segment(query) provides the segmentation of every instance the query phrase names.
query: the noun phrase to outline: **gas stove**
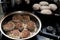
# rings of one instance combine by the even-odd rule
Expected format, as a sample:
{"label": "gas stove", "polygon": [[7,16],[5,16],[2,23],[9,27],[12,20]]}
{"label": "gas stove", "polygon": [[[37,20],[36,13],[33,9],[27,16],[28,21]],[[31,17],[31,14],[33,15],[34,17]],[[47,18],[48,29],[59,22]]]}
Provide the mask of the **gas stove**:
{"label": "gas stove", "polygon": [[[42,38],[43,38],[47,37],[51,39],[55,39],[58,40],[60,37],[60,17],[59,19],[60,16],[51,15],[47,15],[37,14],[36,12],[32,12],[39,17],[42,23],[42,28],[38,35],[37,35],[34,37],[30,39],[27,40],[39,40],[39,37],[41,39],[41,36],[45,36],[43,37]],[[8,40],[12,40],[8,38],[3,35],[2,36],[2,40],[7,39]]]}
{"label": "gas stove", "polygon": [[[32,0],[30,2],[30,4],[26,4],[24,1],[24,0],[22,1],[24,2],[22,2],[18,5],[13,1],[15,0],[9,0],[11,1],[7,0],[5,1],[3,0],[1,1],[5,3],[2,3],[2,7],[3,9],[4,15],[9,15],[7,14],[15,11],[27,11],[32,12],[39,17],[42,23],[42,28],[38,35],[37,35],[34,37],[30,39],[27,40],[40,40],[42,38],[42,40],[44,39],[45,40],[46,38],[47,37],[51,39],[58,40],[60,39],[60,13],[58,11],[58,14],[54,15],[46,15],[40,14],[36,12],[32,9],[32,6],[33,4],[38,2],[42,0],[37,0],[39,1],[35,0],[34,1]],[[8,39],[6,40],[10,40],[12,39],[6,38],[3,34],[2,36],[2,40]],[[43,35],[45,37],[42,37]],[[53,0],[48,0],[51,1]],[[54,0],[54,1],[55,1],[56,0]],[[47,38],[47,40],[48,40],[48,39]]]}

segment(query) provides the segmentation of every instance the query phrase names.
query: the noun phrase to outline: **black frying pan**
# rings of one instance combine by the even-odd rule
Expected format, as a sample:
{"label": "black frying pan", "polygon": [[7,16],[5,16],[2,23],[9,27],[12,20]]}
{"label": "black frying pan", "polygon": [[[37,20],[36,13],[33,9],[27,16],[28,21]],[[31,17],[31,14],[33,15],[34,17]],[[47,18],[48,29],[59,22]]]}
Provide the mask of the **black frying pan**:
{"label": "black frying pan", "polygon": [[[54,11],[53,10],[51,15],[54,15],[59,14],[59,8],[58,4],[52,1],[46,1],[50,4],[56,4],[58,8]],[[42,10],[36,10],[38,11],[34,10],[33,11],[37,14],[46,15],[48,14],[46,14],[38,13]],[[35,2],[37,3],[41,2],[40,0],[39,2]],[[35,3],[34,2],[34,4],[35,4]],[[32,9],[33,9],[33,8],[32,7]]]}

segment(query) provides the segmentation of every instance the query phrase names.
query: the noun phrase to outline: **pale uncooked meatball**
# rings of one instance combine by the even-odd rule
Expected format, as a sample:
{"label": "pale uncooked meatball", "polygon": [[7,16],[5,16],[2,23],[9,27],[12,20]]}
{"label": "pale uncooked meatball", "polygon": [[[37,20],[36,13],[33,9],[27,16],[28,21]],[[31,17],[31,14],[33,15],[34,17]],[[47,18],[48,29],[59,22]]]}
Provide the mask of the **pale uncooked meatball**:
{"label": "pale uncooked meatball", "polygon": [[20,35],[21,38],[25,38],[29,36],[30,36],[30,31],[29,31],[26,29],[24,29],[20,34]]}
{"label": "pale uncooked meatball", "polygon": [[38,4],[34,4],[33,7],[34,10],[39,10],[40,9],[40,5]]}
{"label": "pale uncooked meatball", "polygon": [[8,35],[13,38],[20,38],[20,31],[16,29],[14,30],[13,30],[7,33],[7,35]]}
{"label": "pale uncooked meatball", "polygon": [[49,6],[51,10],[55,11],[57,9],[57,5],[53,4],[50,4]]}
{"label": "pale uncooked meatball", "polygon": [[15,28],[15,24],[11,21],[10,20],[7,24],[3,25],[3,29],[6,31],[13,30]]}
{"label": "pale uncooked meatball", "polygon": [[40,10],[41,9],[42,10],[46,9],[50,9],[50,7],[48,6],[41,6]]}
{"label": "pale uncooked meatball", "polygon": [[42,1],[38,3],[42,6],[46,6],[50,4],[49,3],[45,1]]}
{"label": "pale uncooked meatball", "polygon": [[39,13],[46,14],[52,14],[51,10],[43,10]]}

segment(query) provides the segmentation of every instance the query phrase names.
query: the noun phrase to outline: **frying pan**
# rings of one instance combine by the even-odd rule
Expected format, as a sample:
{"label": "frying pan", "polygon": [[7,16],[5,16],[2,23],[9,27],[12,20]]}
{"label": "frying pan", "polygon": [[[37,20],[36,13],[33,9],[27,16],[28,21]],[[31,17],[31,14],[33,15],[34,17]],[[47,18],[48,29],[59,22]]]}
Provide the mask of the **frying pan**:
{"label": "frying pan", "polygon": [[34,32],[34,35],[32,35],[26,38],[21,38],[23,39],[19,38],[19,40],[21,40],[25,39],[23,40],[31,38],[38,34],[39,33],[41,29],[41,25],[42,25],[40,20],[37,16],[32,13],[24,11],[16,11],[14,12],[13,12],[9,14],[4,17],[3,18],[0,23],[0,25],[1,33],[5,36],[11,39],[16,39],[18,38],[13,38],[5,34],[7,33],[3,30],[2,26],[8,22],[8,21],[12,20],[13,15],[17,14],[24,15],[29,15],[30,16],[32,21],[36,22],[37,28],[38,28],[35,34]]}

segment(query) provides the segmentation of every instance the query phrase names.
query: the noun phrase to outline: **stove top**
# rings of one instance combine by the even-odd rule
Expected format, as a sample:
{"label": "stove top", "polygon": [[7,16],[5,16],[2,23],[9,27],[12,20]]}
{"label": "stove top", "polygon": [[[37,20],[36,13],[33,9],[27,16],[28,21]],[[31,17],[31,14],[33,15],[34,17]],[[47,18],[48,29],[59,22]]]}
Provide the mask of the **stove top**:
{"label": "stove top", "polygon": [[[43,15],[36,12],[32,9],[32,5],[35,3],[39,2],[40,0],[39,1],[35,0],[33,0],[35,1],[31,0],[31,2],[28,6],[28,4],[25,4],[25,2],[20,4],[21,5],[16,5],[16,4],[13,6],[11,6],[11,0],[8,5],[8,3],[3,3],[2,6],[4,13],[7,14],[14,11],[27,11],[32,12],[40,18],[42,23],[42,28],[39,34],[34,37],[30,39],[28,40],[32,40],[31,39],[34,40],[40,40],[42,38],[42,39],[43,40],[43,38],[48,37],[49,38],[56,39],[54,40],[60,39],[60,13],[59,13],[55,15]],[[6,40],[12,40],[10,39],[9,39],[2,35],[2,40],[8,39]],[[45,37],[41,37],[41,36],[45,36]],[[4,0],[2,0],[2,1],[3,1]],[[51,1],[52,0],[50,0],[50,1]]]}
{"label": "stove top", "polygon": [[42,23],[42,28],[40,32],[43,34],[50,36],[50,38],[53,37],[59,39],[60,39],[60,16],[50,15],[45,15],[34,13],[41,19]]}
{"label": "stove top", "polygon": [[[50,16],[39,14],[35,13],[35,15],[37,15],[40,19],[42,23],[42,27],[41,31],[38,33],[39,34],[34,37],[30,39],[27,40],[38,40],[42,37],[40,36],[44,36],[52,39],[59,39],[60,37],[60,17],[59,16],[55,16],[51,15]],[[2,40],[8,39],[6,40],[10,40],[12,39],[6,38],[3,34],[2,36]]]}

